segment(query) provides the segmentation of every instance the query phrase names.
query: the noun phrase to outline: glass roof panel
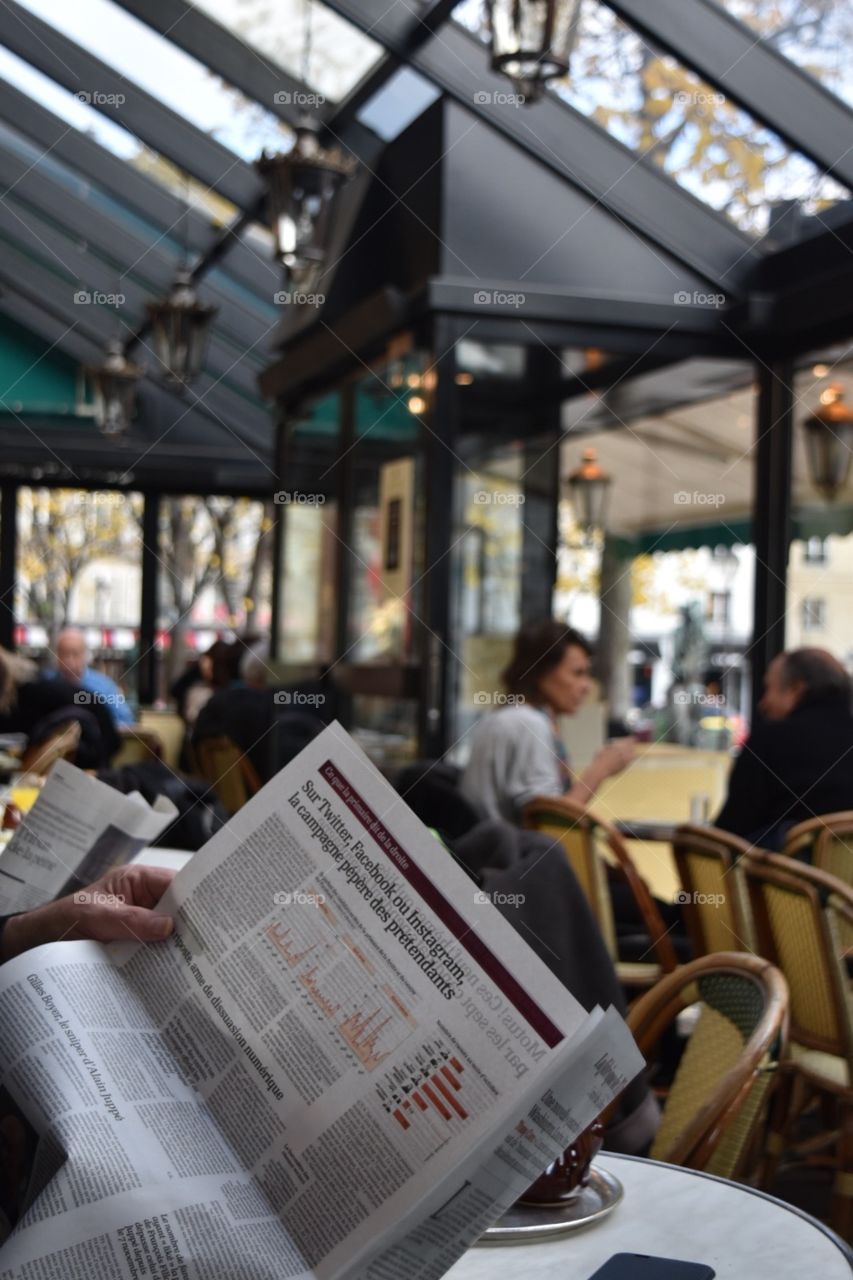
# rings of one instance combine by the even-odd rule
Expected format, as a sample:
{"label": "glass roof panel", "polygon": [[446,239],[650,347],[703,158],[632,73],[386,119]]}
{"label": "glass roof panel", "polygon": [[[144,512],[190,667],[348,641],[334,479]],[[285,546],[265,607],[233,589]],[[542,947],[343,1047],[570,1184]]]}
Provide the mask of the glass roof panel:
{"label": "glass roof panel", "polygon": [[368,101],[358,114],[359,121],[374,132],[385,141],[393,140],[433,103],[440,95],[440,91],[422,76],[410,68],[402,67],[391,76],[381,88]]}
{"label": "glass roof panel", "polygon": [[[850,196],[848,191],[802,155],[789,149],[782,139],[673,58],[654,48],[599,0],[584,0],[577,42],[572,54],[570,75],[549,90],[602,127],[646,162],[655,164],[703,202],[727,216],[746,232],[760,237],[768,231],[773,204],[796,200],[806,213],[814,214]],[[489,33],[482,0],[464,0],[454,11],[454,18],[485,42]],[[536,106],[524,107],[534,130]]]}
{"label": "glass roof panel", "polygon": [[87,135],[110,152],[143,172],[161,187],[183,200],[190,199],[192,205],[209,217],[214,225],[230,222],[237,213],[235,205],[189,176],[171,162],[144,144],[134,135],[6,49],[0,47],[0,76],[74,128]]}
{"label": "glass roof panel", "polygon": [[[316,0],[279,0],[273,5],[267,0],[196,0],[196,7],[208,14],[254,49],[265,63],[274,62],[292,76],[303,81],[323,99],[334,102],[340,101],[376,64],[384,55],[383,47]],[[309,53],[305,58],[306,25],[309,33]],[[323,105],[317,102],[305,105]]]}
{"label": "glass roof panel", "polygon": [[60,4],[55,0],[21,0],[23,6],[116,69],[119,73],[244,159],[253,160],[264,147],[274,150],[288,150],[292,144],[292,131],[272,113],[254,103],[195,59],[110,0],[76,0],[73,5]]}
{"label": "glass roof panel", "polygon": [[853,70],[849,53],[853,47],[853,0],[772,0],[715,0],[735,18],[778,49],[784,56],[853,107]]}

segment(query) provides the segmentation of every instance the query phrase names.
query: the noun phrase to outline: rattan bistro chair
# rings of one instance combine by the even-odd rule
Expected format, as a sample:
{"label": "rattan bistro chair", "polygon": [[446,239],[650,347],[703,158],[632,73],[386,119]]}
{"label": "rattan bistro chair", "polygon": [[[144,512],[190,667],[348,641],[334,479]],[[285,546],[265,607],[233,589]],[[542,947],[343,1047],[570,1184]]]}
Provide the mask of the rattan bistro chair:
{"label": "rattan bistro chair", "polygon": [[[789,1151],[796,1156],[811,1155],[825,1147],[831,1151],[830,1163],[836,1168],[832,1208],[833,1226],[848,1239],[853,1231],[853,1005],[844,956],[844,931],[853,925],[853,889],[833,876],[785,856],[754,852],[744,858],[745,877],[752,905],[758,950],[782,970],[790,991],[791,1025],[789,1051],[783,1062],[768,1147],[764,1184],[769,1185],[781,1157]],[[822,1100],[824,1113],[832,1112],[830,1130],[801,1146],[792,1145],[794,1128],[807,1103],[815,1094]]]}
{"label": "rattan bistro chair", "polygon": [[235,813],[261,788],[261,781],[251,761],[226,734],[203,739],[194,744],[194,753],[196,765],[201,776],[212,785],[218,797],[230,816]]}
{"label": "rattan bistro chair", "polygon": [[837,877],[849,885],[853,885],[853,811],[842,811],[812,818],[790,829],[785,839],[782,851],[783,855],[796,858]]}
{"label": "rattan bistro chair", "polygon": [[721,951],[754,951],[754,933],[750,907],[743,876],[742,859],[752,846],[739,837],[715,828],[682,825],[675,832],[672,848],[681,886],[679,901],[694,957]]}
{"label": "rattan bistro chair", "polygon": [[[568,860],[589,901],[615,965],[620,982],[628,989],[646,989],[677,967],[677,956],[658,908],[648,888],[636,869],[623,840],[612,826],[578,805],[562,797],[536,797],[524,807],[523,826],[548,834],[561,844]],[[608,882],[604,847],[608,851],[615,866],[629,886],[640,913],[650,940],[649,952],[654,958],[651,962],[619,961],[614,915]]]}
{"label": "rattan bistro chair", "polygon": [[695,960],[668,975],[635,1002],[626,1018],[642,1054],[653,1062],[655,1047],[682,1010],[699,1004],[699,1013],[665,1098],[661,1122],[650,1152],[650,1157],[731,1178],[746,1176],[762,1131],[786,1036],[788,997],[782,973],[766,961],[744,953],[723,952]]}

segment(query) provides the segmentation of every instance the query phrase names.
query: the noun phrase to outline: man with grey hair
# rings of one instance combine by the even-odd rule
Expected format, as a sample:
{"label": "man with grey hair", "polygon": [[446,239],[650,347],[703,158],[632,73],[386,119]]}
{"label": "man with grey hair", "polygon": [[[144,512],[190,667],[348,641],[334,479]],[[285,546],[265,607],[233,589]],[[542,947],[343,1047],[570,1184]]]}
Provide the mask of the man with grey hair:
{"label": "man with grey hair", "polygon": [[853,808],[853,721],[850,678],[842,664],[826,649],[805,648],[780,654],[768,665],[760,707],[761,716],[732,769],[727,799],[714,824],[765,848],[780,849],[788,829],[797,823],[824,814]]}
{"label": "man with grey hair", "polygon": [[107,675],[90,667],[88,646],[83,632],[77,628],[67,627],[60,632],[56,644],[56,670],[54,674],[90,696],[91,700],[106,707],[116,728],[131,726],[135,723],[135,718],[119,686]]}

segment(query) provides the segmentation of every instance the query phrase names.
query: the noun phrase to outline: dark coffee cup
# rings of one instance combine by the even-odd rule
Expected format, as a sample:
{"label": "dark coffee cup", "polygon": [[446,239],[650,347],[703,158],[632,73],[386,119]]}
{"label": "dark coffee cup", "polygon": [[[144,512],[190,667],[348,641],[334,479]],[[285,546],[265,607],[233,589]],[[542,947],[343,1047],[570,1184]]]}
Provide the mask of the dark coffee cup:
{"label": "dark coffee cup", "polygon": [[605,1126],[597,1118],[588,1128],[581,1132],[570,1147],[565,1150],[521,1196],[519,1202],[526,1205],[559,1206],[573,1200],[588,1183],[590,1175],[592,1161],[602,1145]]}

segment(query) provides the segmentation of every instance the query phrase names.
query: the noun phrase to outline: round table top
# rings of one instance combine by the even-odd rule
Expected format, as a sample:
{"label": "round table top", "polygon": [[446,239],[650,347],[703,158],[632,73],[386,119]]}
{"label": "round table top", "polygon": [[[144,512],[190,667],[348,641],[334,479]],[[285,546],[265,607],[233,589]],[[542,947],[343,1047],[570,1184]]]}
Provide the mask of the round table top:
{"label": "round table top", "polygon": [[615,1253],[637,1253],[702,1263],[713,1268],[719,1280],[801,1280],[804,1273],[826,1280],[851,1280],[851,1255],[841,1241],[815,1220],[792,1207],[752,1189],[693,1171],[638,1158],[601,1154],[595,1163],[616,1176],[624,1186],[624,1200],[602,1221],[554,1240],[534,1244],[471,1248],[446,1275],[446,1280],[586,1280]]}

